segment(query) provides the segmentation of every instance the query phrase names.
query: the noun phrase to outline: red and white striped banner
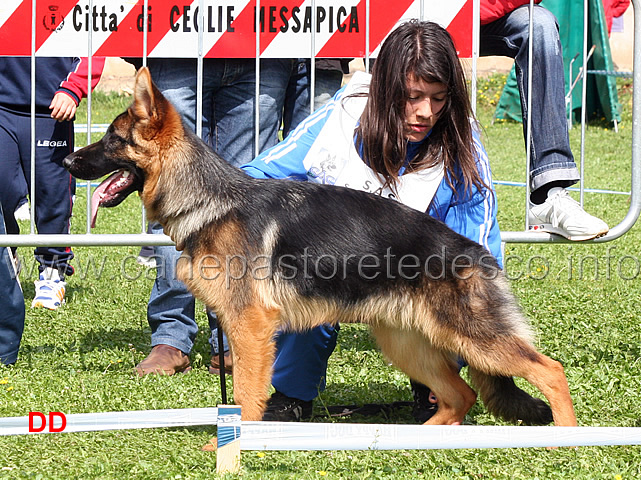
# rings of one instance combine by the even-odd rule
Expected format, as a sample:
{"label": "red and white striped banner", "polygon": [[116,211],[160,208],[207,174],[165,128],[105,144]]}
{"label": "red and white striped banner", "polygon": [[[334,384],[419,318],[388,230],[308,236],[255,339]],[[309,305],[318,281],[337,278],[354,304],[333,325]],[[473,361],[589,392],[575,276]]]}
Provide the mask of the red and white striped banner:
{"label": "red and white striped banner", "polygon": [[[152,57],[197,57],[199,48],[199,4],[203,5],[203,23],[202,46],[205,57],[234,58],[255,58],[257,49],[256,28],[258,14],[260,55],[267,58],[337,57],[356,58],[374,54],[386,35],[401,21],[416,17],[434,21],[446,27],[453,36],[461,57],[470,57],[472,53],[472,0],[368,0],[261,0],[148,0],[147,31],[147,56]],[[91,54],[99,56],[143,56],[144,16],[144,0],[94,0],[90,5],[89,0],[37,0],[35,15],[32,19],[32,0],[0,0],[0,55],[26,56],[31,54],[33,20],[35,24],[35,52],[37,56],[89,56],[89,34],[91,30]],[[366,30],[369,30],[369,43],[366,45]]]}

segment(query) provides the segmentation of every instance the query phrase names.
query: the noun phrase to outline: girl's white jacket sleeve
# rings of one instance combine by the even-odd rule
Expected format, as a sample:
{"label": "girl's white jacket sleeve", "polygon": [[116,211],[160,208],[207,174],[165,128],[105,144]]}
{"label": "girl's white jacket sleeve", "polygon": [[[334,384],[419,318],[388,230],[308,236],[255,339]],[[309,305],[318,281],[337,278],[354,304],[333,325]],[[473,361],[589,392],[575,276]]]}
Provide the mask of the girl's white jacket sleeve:
{"label": "girl's white jacket sleeve", "polygon": [[304,120],[281,142],[262,153],[249,163],[241,167],[247,174],[255,178],[289,178],[301,181],[307,181],[307,173],[303,161],[308,152],[334,108],[341,108],[340,103],[344,92],[344,88],[336,93],[332,100]]}

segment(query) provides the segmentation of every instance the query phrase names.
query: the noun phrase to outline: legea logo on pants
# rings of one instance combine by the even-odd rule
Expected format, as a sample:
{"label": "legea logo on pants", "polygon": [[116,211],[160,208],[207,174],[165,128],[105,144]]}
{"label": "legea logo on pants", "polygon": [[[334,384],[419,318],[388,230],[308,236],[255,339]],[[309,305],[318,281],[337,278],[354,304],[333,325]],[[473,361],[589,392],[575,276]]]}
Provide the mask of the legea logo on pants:
{"label": "legea logo on pants", "polygon": [[50,148],[65,147],[67,146],[67,141],[65,140],[61,140],[57,141],[53,140],[38,140],[37,142],[37,146],[40,147],[46,147]]}

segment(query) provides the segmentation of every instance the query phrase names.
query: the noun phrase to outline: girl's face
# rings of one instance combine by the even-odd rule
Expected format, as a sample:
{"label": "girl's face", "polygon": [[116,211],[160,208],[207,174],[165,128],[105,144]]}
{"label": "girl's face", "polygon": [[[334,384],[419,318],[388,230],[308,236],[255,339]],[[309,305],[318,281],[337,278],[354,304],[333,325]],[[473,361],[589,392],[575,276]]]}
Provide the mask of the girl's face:
{"label": "girl's face", "polygon": [[416,142],[423,140],[435,124],[439,117],[439,115],[446,102],[448,89],[445,84],[438,82],[433,82],[429,83],[417,78],[413,75],[408,75],[407,82],[408,97],[406,101],[405,112],[405,133],[406,137],[409,141]]}

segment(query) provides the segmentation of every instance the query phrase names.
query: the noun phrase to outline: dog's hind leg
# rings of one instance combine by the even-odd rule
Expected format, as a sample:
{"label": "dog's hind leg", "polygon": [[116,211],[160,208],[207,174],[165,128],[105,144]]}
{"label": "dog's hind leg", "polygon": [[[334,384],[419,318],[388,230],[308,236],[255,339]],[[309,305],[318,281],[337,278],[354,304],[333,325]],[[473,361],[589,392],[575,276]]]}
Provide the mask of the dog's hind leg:
{"label": "dog's hind leg", "polygon": [[514,375],[520,376],[539,389],[548,401],[551,408],[555,426],[576,426],[577,423],[567,379],[562,365],[558,362],[538,352],[534,351],[536,359],[525,363],[523,367],[525,370]]}
{"label": "dog's hind leg", "polygon": [[276,309],[268,309],[254,305],[242,310],[239,315],[234,318],[224,318],[223,327],[230,343],[233,360],[233,393],[234,401],[242,406],[242,420],[257,421],[262,420],[268,397],[275,351],[274,335],[278,324],[280,311]]}
{"label": "dog's hind leg", "polygon": [[[554,423],[561,426],[575,426],[576,421],[567,379],[561,364],[538,352],[534,346],[530,329],[514,297],[510,292],[505,277],[500,276],[488,281],[477,274],[457,283],[459,300],[456,304],[459,312],[456,318],[460,319],[447,337],[449,348],[463,356],[470,367],[473,383],[478,389],[482,399],[491,412],[509,421],[521,420],[527,424],[541,424],[550,422],[549,410],[551,409]],[[511,377],[522,377],[541,391],[550,404],[548,409],[542,400],[531,396],[516,386]],[[478,376],[474,370],[481,372]],[[461,297],[460,292],[467,294]]]}
{"label": "dog's hind leg", "polygon": [[576,426],[576,419],[568,384],[562,365],[537,351],[530,343],[522,339],[512,337],[507,341],[497,341],[492,347],[483,349],[469,348],[466,353],[466,359],[469,364],[472,381],[479,389],[482,398],[489,410],[494,414],[511,421],[522,420],[528,424],[539,424],[549,422],[549,416],[542,407],[544,403],[540,400],[532,397],[519,389],[514,385],[508,385],[499,378],[521,377],[540,390],[549,403],[555,425],[560,426]]}
{"label": "dog's hind leg", "polygon": [[542,355],[542,364],[533,364],[530,372],[523,377],[538,388],[549,401],[553,416],[555,425],[562,426],[576,426],[577,423],[567,379],[562,366],[559,362],[553,360],[546,356]]}
{"label": "dog's hind leg", "polygon": [[443,352],[433,348],[428,339],[422,336],[418,332],[381,326],[372,327],[372,332],[384,355],[398,368],[412,378],[428,386],[436,396],[438,400],[438,412],[425,424],[453,425],[462,423],[467,413],[476,401],[476,394],[459,375],[455,358]]}

